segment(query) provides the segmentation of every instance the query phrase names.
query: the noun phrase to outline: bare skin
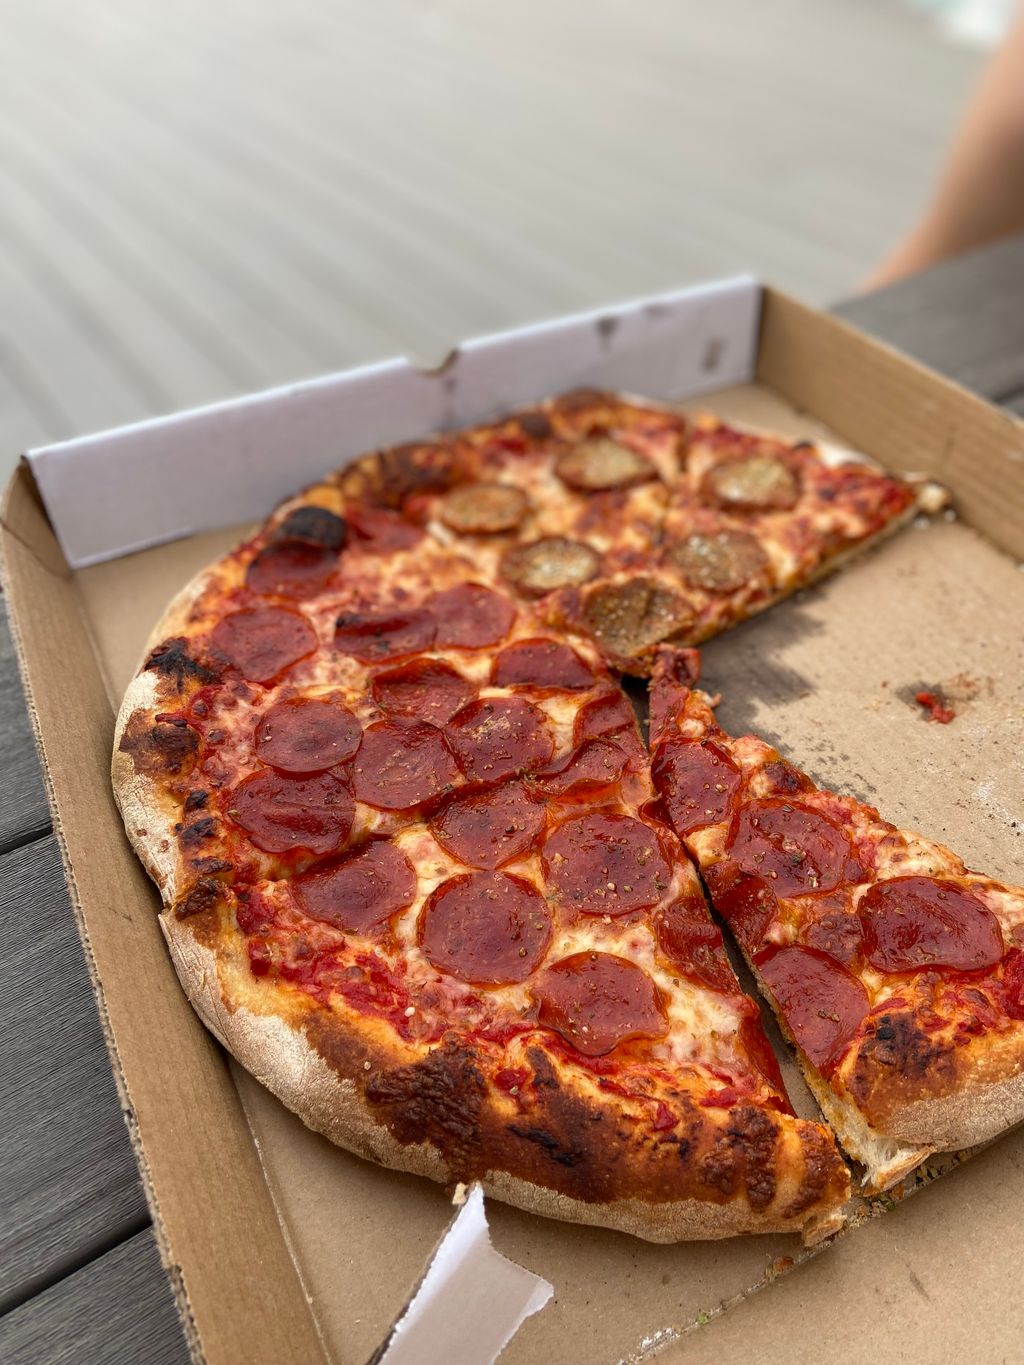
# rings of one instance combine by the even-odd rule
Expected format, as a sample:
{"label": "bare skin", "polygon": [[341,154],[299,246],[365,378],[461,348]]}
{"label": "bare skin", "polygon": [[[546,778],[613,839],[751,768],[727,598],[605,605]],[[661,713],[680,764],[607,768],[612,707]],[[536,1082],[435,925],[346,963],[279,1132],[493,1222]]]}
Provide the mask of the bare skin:
{"label": "bare skin", "polygon": [[1020,19],[988,66],[957,133],[930,205],[908,237],[865,280],[865,288],[875,289],[933,265],[946,258],[1024,228],[1024,17]]}

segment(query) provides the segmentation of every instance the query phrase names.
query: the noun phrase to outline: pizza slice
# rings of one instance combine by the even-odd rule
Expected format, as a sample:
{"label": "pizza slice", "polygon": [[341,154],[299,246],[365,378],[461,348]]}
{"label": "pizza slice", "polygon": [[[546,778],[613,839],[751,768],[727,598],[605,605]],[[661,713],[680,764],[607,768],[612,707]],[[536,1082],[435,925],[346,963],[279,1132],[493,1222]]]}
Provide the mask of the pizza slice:
{"label": "pizza slice", "polygon": [[691,419],[685,468],[670,489],[661,532],[657,570],[658,576],[692,603],[693,621],[686,643],[697,644],[831,572],[856,553],[898,529],[921,510],[936,511],[945,504],[945,491],[920,479],[899,479],[851,453],[805,441],[790,441],[765,433],[735,428],[704,412]]}
{"label": "pizza slice", "polygon": [[535,603],[549,625],[591,637],[614,668],[646,676],[659,643],[695,644],[805,586],[923,510],[936,510],[944,496],[934,485],[893,477],[866,462],[811,445],[730,427],[704,414],[690,423],[667,407],[589,389],[561,396],[494,423],[369,455],[338,477],[347,494],[389,508],[472,561],[486,580]]}
{"label": "pizza slice", "polygon": [[875,1193],[891,1185],[935,1150],[959,1149],[985,1142],[1024,1117],[1024,891],[972,871],[946,847],[891,824],[866,804],[822,789],[755,736],[731,737],[715,721],[712,699],[696,689],[696,655],[667,649],[660,654],[652,685],[652,771],[667,817],[700,869],[714,907],[733,933],[800,1061],[809,1084],[846,1151],[865,1168],[865,1189]]}

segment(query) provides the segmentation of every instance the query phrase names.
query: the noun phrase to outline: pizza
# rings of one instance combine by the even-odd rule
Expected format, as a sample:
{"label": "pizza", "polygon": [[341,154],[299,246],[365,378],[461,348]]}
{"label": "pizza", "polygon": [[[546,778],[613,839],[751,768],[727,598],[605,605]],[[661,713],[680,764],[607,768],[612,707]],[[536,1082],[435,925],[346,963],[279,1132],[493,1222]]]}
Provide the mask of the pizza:
{"label": "pizza", "polygon": [[885,1190],[932,1153],[975,1146],[1024,1118],[1024,891],[970,870],[949,848],[885,821],[874,807],[820,788],[761,739],[729,736],[716,722],[712,699],[695,688],[695,658],[664,649],[656,666],[651,695],[652,774],[666,817],[694,859],[717,912],[737,941],[800,1060],[809,1085],[846,1152],[864,1167],[866,1193]]}
{"label": "pizza", "polygon": [[793,1229],[812,1241],[838,1227],[851,1176],[827,1125],[794,1115],[755,1002],[739,987],[691,860],[670,823],[621,673],[649,674],[661,643],[701,640],[796,588],[914,514],[924,495],[920,486],[811,448],[739,431],[611,394],[568,394],[490,425],[369,454],[280,506],[261,529],[183,588],[156,627],[117,718],[112,781],[130,840],[162,893],[161,925],[183,985],[204,1022],[236,1057],[310,1126],[363,1157],[448,1182],[480,1178],[489,1192],[527,1209],[663,1240]]}

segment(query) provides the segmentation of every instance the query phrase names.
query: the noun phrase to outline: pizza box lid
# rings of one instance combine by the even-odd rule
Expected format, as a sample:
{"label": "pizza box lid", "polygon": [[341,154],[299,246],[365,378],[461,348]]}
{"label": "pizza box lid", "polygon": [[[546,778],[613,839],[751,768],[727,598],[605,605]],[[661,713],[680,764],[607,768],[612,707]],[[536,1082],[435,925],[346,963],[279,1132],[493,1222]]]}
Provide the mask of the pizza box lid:
{"label": "pizza box lid", "polygon": [[[108,791],[109,745],[114,711],[144,637],[168,596],[239,533],[227,520],[262,515],[269,501],[364,446],[467,420],[575,384],[618,385],[668,399],[732,385],[712,405],[733,417],[852,444],[901,469],[928,471],[953,486],[963,519],[909,533],[803,599],[723,637],[704,652],[708,684],[724,689],[723,723],[758,730],[800,759],[821,782],[885,793],[885,814],[950,837],[974,864],[1011,879],[1018,866],[1024,671],[1019,646],[1023,581],[1006,552],[1024,554],[1024,438],[1020,424],[846,326],[741,279],[471,343],[431,375],[398,362],[31,453],[5,498],[0,536],[14,634],[66,857],[73,898],[160,1241],[197,1359],[253,1361],[358,1360],[412,1341],[411,1290],[430,1263],[436,1276],[459,1259],[431,1258],[451,1219],[445,1192],[333,1150],[289,1115],[257,1082],[229,1062],[198,1023],[177,983],[155,922],[153,892],[127,845]],[[862,1330],[872,1304],[893,1302],[907,1318],[902,1338],[911,1359],[964,1336],[948,1295],[948,1267],[965,1236],[999,1254],[973,1256],[957,1268],[958,1284],[980,1304],[993,1304],[1020,1238],[1011,1209],[1024,1193],[1021,1137],[1013,1134],[968,1164],[960,1174],[888,1216],[885,1203],[798,1276],[787,1275],[806,1255],[790,1237],[657,1247],[487,1204],[495,1247],[523,1268],[507,1296],[500,1265],[473,1288],[434,1294],[430,1274],[420,1284],[419,1307],[442,1307],[450,1350],[451,1317],[484,1286],[499,1337],[553,1286],[554,1297],[515,1332],[503,1358],[717,1357],[718,1344],[779,1332],[788,1352],[816,1342],[821,1321],[837,1322],[846,1361],[875,1359],[889,1332]],[[931,726],[906,702],[906,689],[919,682],[961,678],[958,724]],[[484,1265],[480,1209],[473,1198],[452,1229],[470,1267]],[[992,1360],[1006,1353],[1021,1328],[1016,1299],[985,1327]],[[879,605],[897,596],[899,629],[879,630]]]}

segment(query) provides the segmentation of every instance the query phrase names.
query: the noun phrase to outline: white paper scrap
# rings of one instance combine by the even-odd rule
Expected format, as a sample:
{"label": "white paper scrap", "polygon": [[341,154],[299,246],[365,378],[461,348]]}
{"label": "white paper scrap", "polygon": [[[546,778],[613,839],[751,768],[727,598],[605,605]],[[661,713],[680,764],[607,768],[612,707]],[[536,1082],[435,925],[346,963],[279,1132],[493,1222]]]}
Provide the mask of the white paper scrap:
{"label": "white paper scrap", "polygon": [[491,1246],[481,1185],[474,1184],[456,1218],[447,1230],[412,1301],[395,1326],[378,1365],[491,1365],[524,1321],[545,1306],[555,1292],[551,1284],[501,1255]]}

